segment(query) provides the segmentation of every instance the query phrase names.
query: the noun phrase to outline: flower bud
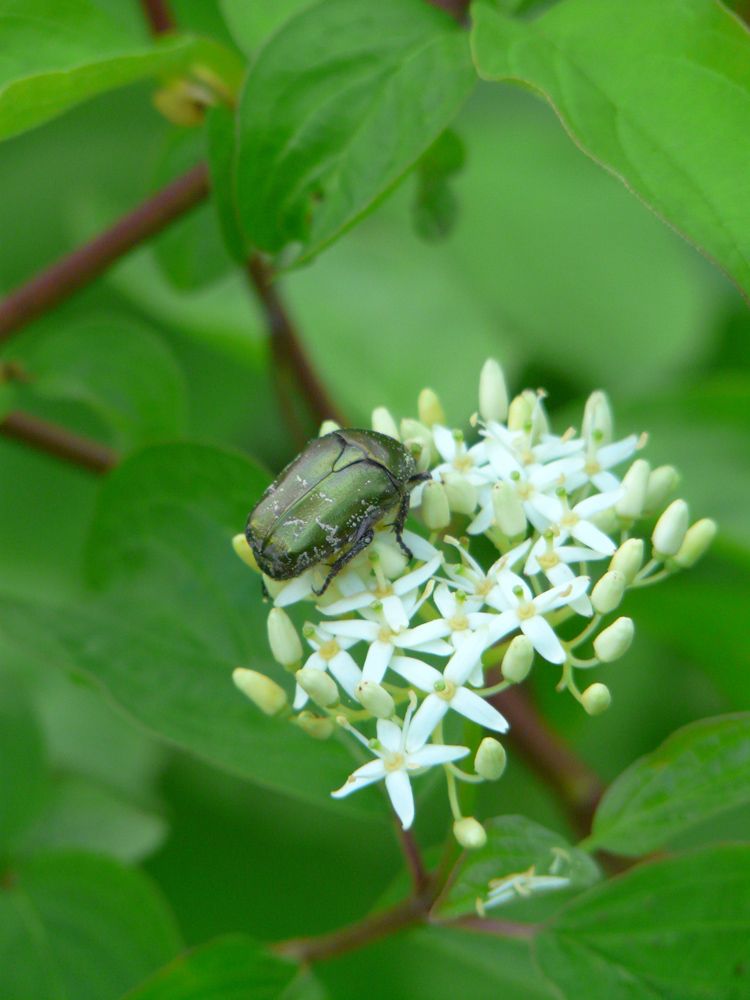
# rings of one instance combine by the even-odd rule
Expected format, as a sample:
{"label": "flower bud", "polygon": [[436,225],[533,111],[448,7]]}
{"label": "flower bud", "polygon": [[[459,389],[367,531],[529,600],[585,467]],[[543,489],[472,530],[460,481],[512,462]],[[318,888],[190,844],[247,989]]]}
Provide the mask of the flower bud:
{"label": "flower bud", "polygon": [[505,769],[507,761],[507,756],[503,746],[495,738],[487,737],[482,740],[476,753],[474,765],[476,773],[487,780],[496,781],[501,777]]}
{"label": "flower bud", "polygon": [[394,419],[386,407],[379,407],[372,411],[372,426],[373,430],[387,435],[399,441],[400,439],[398,428]]}
{"label": "flower bud", "polygon": [[633,520],[642,516],[645,504],[646,494],[650,473],[650,465],[646,460],[636,459],[623,477],[622,484],[626,491],[625,495],[616,503],[615,508],[616,512],[621,518]]}
{"label": "flower bud", "polygon": [[400,426],[402,441],[413,440],[419,441],[428,452],[430,456],[430,464],[436,464],[442,460],[440,455],[435,445],[432,433],[427,426],[419,421],[410,418],[402,419]]}
{"label": "flower bud", "polygon": [[613,556],[608,567],[610,571],[618,571],[625,577],[626,583],[631,584],[643,564],[644,554],[644,543],[642,538],[631,538],[624,542],[617,550]]}
{"label": "flower bud", "polygon": [[502,674],[505,679],[514,683],[520,683],[525,680],[531,670],[534,653],[534,648],[530,640],[524,635],[520,635],[511,640],[502,662]]}
{"label": "flower bud", "polygon": [[610,705],[612,700],[610,691],[606,685],[596,682],[588,687],[582,694],[582,701],[585,711],[592,716],[600,714],[606,710]]}
{"label": "flower bud", "polygon": [[681,498],[672,502],[658,520],[653,532],[652,537],[654,556],[661,559],[678,554],[687,532],[689,523],[688,504]]}
{"label": "flower bud", "polygon": [[497,482],[492,489],[492,503],[495,520],[499,528],[509,539],[525,533],[527,524],[526,515],[517,492],[512,486],[502,482]]}
{"label": "flower bud", "polygon": [[233,673],[233,680],[238,689],[252,701],[268,716],[278,715],[285,709],[288,703],[286,692],[277,684],[265,675],[252,670],[241,668],[236,668]]}
{"label": "flower bud", "polygon": [[422,494],[421,507],[423,522],[430,531],[438,531],[447,527],[450,523],[451,518],[447,495],[444,486],[435,480],[429,480],[425,485]]}
{"label": "flower bud", "polygon": [[371,681],[360,681],[355,688],[355,694],[360,703],[376,718],[388,719],[392,716],[395,709],[394,700],[387,690],[378,683]]}
{"label": "flower bud", "polygon": [[634,635],[634,624],[631,618],[625,617],[620,617],[607,628],[602,631],[594,640],[593,644],[596,655],[603,662],[611,662],[622,656],[630,646]]}
{"label": "flower bud", "polygon": [[662,508],[669,498],[678,487],[680,480],[680,475],[673,466],[664,465],[654,469],[650,475],[645,499],[644,510],[646,514],[651,514]]}
{"label": "flower bud", "polygon": [[233,547],[237,555],[249,566],[257,572],[261,572],[257,563],[253,552],[244,533],[234,535],[232,541]]}
{"label": "flower bud", "polygon": [[418,408],[419,420],[429,428],[434,424],[445,424],[445,416],[436,393],[431,388],[425,388],[420,393],[418,399]]}
{"label": "flower bud", "polygon": [[201,124],[205,117],[207,104],[213,103],[210,92],[198,83],[181,77],[172,80],[155,92],[152,97],[152,101],[156,109],[175,125],[186,127],[195,127]]}
{"label": "flower bud", "polygon": [[716,522],[711,519],[701,519],[691,526],[688,530],[681,546],[674,558],[674,562],[682,568],[690,568],[704,555],[710,546],[718,530]]}
{"label": "flower bud", "polygon": [[588,398],[584,409],[581,436],[588,443],[595,432],[598,436],[599,446],[606,445],[612,441],[613,433],[613,419],[610,405],[606,394],[600,390],[596,390]]}
{"label": "flower bud", "polygon": [[428,471],[431,463],[431,454],[429,446],[419,440],[412,438],[403,442],[414,459],[416,464],[416,471],[420,473]]}
{"label": "flower bud", "polygon": [[321,437],[334,432],[340,429],[340,425],[335,420],[327,419],[322,422],[319,432],[319,437]]}
{"label": "flower bud", "polygon": [[340,701],[338,688],[334,680],[326,671],[308,667],[303,667],[295,673],[295,678],[300,686],[317,705],[323,708],[334,706]]}
{"label": "flower bud", "polygon": [[303,651],[301,643],[295,627],[286,613],[280,608],[274,607],[269,613],[267,625],[270,648],[274,659],[287,669],[295,667],[301,662]]}
{"label": "flower bud", "polygon": [[487,836],[483,827],[477,820],[472,817],[464,817],[455,821],[453,827],[454,836],[460,845],[467,850],[478,850],[485,846],[487,840]]}
{"label": "flower bud", "polygon": [[308,711],[302,711],[296,719],[297,724],[309,735],[318,740],[327,740],[332,734],[335,727],[333,720],[328,717],[322,717],[314,714]]}
{"label": "flower bud", "polygon": [[480,374],[479,389],[479,412],[484,421],[504,421],[508,415],[509,403],[506,385],[502,369],[499,363],[495,359],[487,358]]}
{"label": "flower bud", "polygon": [[450,472],[443,475],[442,480],[446,493],[450,510],[456,513],[467,515],[473,514],[477,507],[478,497],[476,488],[464,474],[457,472]]}
{"label": "flower bud", "polygon": [[533,409],[536,401],[535,393],[530,400],[526,391],[513,399],[510,403],[507,422],[508,429],[516,431],[521,430],[531,421]]}
{"label": "flower bud", "polygon": [[612,536],[616,534],[620,528],[620,523],[614,506],[595,512],[587,519],[593,524],[607,535]]}
{"label": "flower bud", "polygon": [[593,606],[597,613],[604,615],[609,613],[618,607],[622,599],[626,584],[626,577],[620,571],[608,571],[601,578],[594,587],[591,596]]}
{"label": "flower bud", "polygon": [[382,533],[377,533],[370,550],[372,555],[379,560],[379,565],[385,577],[392,580],[402,575],[408,563],[405,553],[393,543],[393,535],[389,532],[384,539]]}
{"label": "flower bud", "polygon": [[529,395],[530,399],[533,399],[531,420],[532,426],[532,438],[534,442],[538,442],[542,437],[550,432],[550,428],[549,421],[543,401],[543,395],[529,390],[525,390],[524,395]]}

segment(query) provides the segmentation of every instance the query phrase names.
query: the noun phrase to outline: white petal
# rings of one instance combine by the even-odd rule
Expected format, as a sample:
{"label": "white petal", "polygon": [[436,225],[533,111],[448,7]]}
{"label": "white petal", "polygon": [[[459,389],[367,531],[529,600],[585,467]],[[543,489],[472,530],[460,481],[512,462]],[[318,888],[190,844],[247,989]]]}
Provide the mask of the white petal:
{"label": "white petal", "polygon": [[561,513],[559,499],[538,492],[533,498],[522,503],[528,519],[537,530],[543,532],[553,523],[558,521]]}
{"label": "white petal", "polygon": [[424,700],[413,717],[410,724],[406,743],[406,750],[410,753],[419,749],[424,745],[437,725],[447,712],[449,707],[448,702],[433,693]]}
{"label": "white petal", "polygon": [[473,687],[478,688],[484,686],[484,666],[481,658],[477,663],[474,669],[469,676],[468,683]]}
{"label": "white petal", "polygon": [[451,681],[457,686],[463,685],[474,669],[488,643],[488,627],[483,627],[473,633],[463,641],[446,666],[444,674],[445,678]]}
{"label": "white petal", "polygon": [[507,720],[491,705],[483,698],[477,694],[465,688],[461,688],[456,693],[450,704],[451,709],[484,727],[503,733],[507,731],[509,727]]}
{"label": "white petal", "polygon": [[387,669],[393,653],[393,644],[377,641],[372,643],[368,651],[365,661],[362,673],[362,680],[374,681],[380,684]]}
{"label": "white petal", "polygon": [[401,751],[402,732],[401,727],[391,720],[379,719],[376,726],[378,739],[385,748],[393,753]]}
{"label": "white petal", "polygon": [[274,600],[274,606],[283,608],[299,601],[311,595],[314,581],[314,569],[312,568],[303,573],[298,577],[291,580],[284,587]]}
{"label": "white petal", "polygon": [[593,550],[601,552],[606,555],[611,555],[615,552],[617,547],[613,541],[603,532],[587,521],[581,520],[571,527],[571,535],[578,541],[588,546]]}
{"label": "white petal", "polygon": [[438,569],[442,560],[442,556],[438,555],[432,559],[422,567],[416,569],[393,582],[393,590],[398,596],[402,596],[410,590],[419,588],[424,583],[433,576]]}
{"label": "white petal", "polygon": [[384,597],[381,602],[383,614],[384,618],[391,629],[396,632],[406,628],[409,623],[409,619],[400,598],[394,594]]}
{"label": "white petal", "polygon": [[514,593],[514,588],[520,587],[523,593],[523,598],[527,601],[532,600],[533,594],[528,584],[519,575],[509,571],[499,575],[498,584],[507,603],[510,608],[515,608],[519,605],[519,600]]}
{"label": "white petal", "polygon": [[369,606],[377,599],[372,590],[365,588],[349,596],[325,606],[320,605],[316,606],[321,613],[330,616],[335,616],[347,614],[353,611],[358,611]]}
{"label": "white petal", "polygon": [[420,749],[411,753],[409,757],[409,764],[416,764],[422,767],[430,767],[457,760],[467,756],[470,751],[467,747],[435,744],[427,744]]}
{"label": "white petal", "polygon": [[443,618],[451,618],[456,612],[456,600],[454,596],[446,585],[441,582],[436,588],[432,596],[434,602]]}
{"label": "white petal", "polygon": [[577,514],[579,518],[586,519],[590,518],[594,514],[606,510],[613,506],[625,495],[626,491],[624,487],[614,490],[596,494],[586,498],[575,505],[573,511]]}
{"label": "white petal", "polygon": [[416,688],[430,694],[434,689],[434,684],[442,678],[442,674],[436,669],[415,658],[400,656],[394,656],[390,663],[390,668],[396,672]]}
{"label": "white petal", "polygon": [[419,644],[443,638],[451,634],[451,626],[441,618],[415,626],[404,631],[393,640],[396,645],[403,648],[412,648]]}
{"label": "white petal", "polygon": [[511,478],[512,472],[520,473],[523,479],[526,479],[525,471],[515,458],[504,445],[492,438],[485,438],[487,458],[496,475],[507,482],[512,482]]}
{"label": "white petal", "polygon": [[394,810],[401,821],[403,829],[409,829],[414,819],[414,800],[408,776],[404,770],[399,770],[388,773],[385,778],[385,784]]}
{"label": "white petal", "polygon": [[359,667],[349,653],[342,650],[331,659],[328,665],[331,674],[350,697],[355,698],[355,691],[356,685],[360,682],[362,675]]}
{"label": "white petal", "polygon": [[443,656],[449,656],[453,654],[454,648],[451,644],[441,639],[430,641],[408,646],[414,652],[428,655]]}
{"label": "white petal", "polygon": [[354,620],[349,620],[326,622],[324,628],[334,636],[342,636],[347,638],[371,642],[377,639],[380,631],[380,627],[378,623],[358,619]]}
{"label": "white petal", "polygon": [[292,708],[298,710],[302,709],[308,701],[308,695],[298,683],[296,686],[295,695]]}
{"label": "white petal", "polygon": [[574,546],[561,546],[556,553],[561,561],[565,563],[583,562],[599,560],[607,557],[603,553],[594,551],[586,547]]}
{"label": "white petal", "polygon": [[490,624],[488,632],[488,645],[492,645],[497,641],[514,630],[519,627],[519,619],[516,610],[511,610],[500,613],[496,618],[494,622]]}
{"label": "white petal", "polygon": [[536,615],[519,623],[522,631],[529,639],[539,654],[550,662],[561,664],[565,662],[566,653],[553,629],[547,621],[539,615]]}
{"label": "white petal", "polygon": [[591,581],[588,576],[578,576],[566,585],[555,587],[544,593],[534,600],[535,605],[540,613],[546,613],[569,604],[587,591]]}
{"label": "white petal", "polygon": [[474,519],[468,526],[466,530],[469,535],[481,534],[488,530],[492,525],[494,518],[494,514],[491,502],[481,509]]}
{"label": "white petal", "polygon": [[590,478],[592,483],[603,493],[614,491],[620,486],[620,481],[615,475],[610,472],[603,470],[593,474]]}
{"label": "white petal", "polygon": [[439,552],[434,546],[421,536],[414,532],[405,529],[402,533],[403,540],[406,545],[413,553],[416,558],[424,562],[428,562],[436,557],[440,558]]}
{"label": "white petal", "polygon": [[355,791],[382,779],[386,773],[383,761],[378,759],[367,763],[355,771],[349,778],[341,788],[331,793],[332,797],[337,798],[343,798]]}
{"label": "white petal", "polygon": [[608,469],[620,463],[632,455],[636,450],[639,439],[639,435],[633,434],[623,440],[606,445],[597,450],[596,460],[602,469]]}

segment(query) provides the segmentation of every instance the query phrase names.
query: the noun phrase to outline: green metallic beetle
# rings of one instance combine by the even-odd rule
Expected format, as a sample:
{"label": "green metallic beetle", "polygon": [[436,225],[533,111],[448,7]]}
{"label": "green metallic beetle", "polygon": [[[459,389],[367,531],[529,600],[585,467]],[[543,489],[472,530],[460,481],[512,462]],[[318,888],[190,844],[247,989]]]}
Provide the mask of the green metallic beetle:
{"label": "green metallic beetle", "polygon": [[353,429],[336,431],[314,440],[287,466],[265,492],[248,518],[245,535],[260,568],[271,579],[281,581],[298,576],[309,567],[338,554],[321,589],[314,592],[321,596],[336,574],[373,540],[375,524],[390,512],[397,511],[393,526],[398,543],[408,557],[413,557],[401,535],[409,508],[410,491],[417,483],[430,478],[428,473],[417,473],[414,457],[399,441],[379,432]]}

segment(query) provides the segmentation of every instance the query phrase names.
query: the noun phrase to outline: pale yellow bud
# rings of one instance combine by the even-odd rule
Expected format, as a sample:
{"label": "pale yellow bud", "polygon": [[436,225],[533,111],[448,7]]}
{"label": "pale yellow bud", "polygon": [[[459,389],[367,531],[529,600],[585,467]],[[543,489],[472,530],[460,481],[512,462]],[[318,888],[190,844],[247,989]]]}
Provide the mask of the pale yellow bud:
{"label": "pale yellow bud", "polygon": [[525,533],[527,525],[526,515],[517,492],[513,487],[503,482],[497,482],[492,489],[492,504],[495,521],[502,532],[510,539]]}
{"label": "pale yellow bud", "polygon": [[235,551],[239,558],[254,570],[259,573],[260,571],[253,552],[243,532],[234,536],[232,540],[232,544]]}
{"label": "pale yellow bud", "polygon": [[326,740],[331,736],[335,728],[333,720],[328,717],[324,717],[318,716],[308,711],[303,711],[298,716],[296,722],[307,734],[316,739],[321,740]]}
{"label": "pale yellow bud", "polygon": [[612,700],[610,692],[606,685],[596,682],[588,687],[582,694],[582,700],[583,706],[588,715],[594,716],[603,713],[610,705]]}
{"label": "pale yellow bud", "polygon": [[688,530],[681,546],[674,558],[674,562],[682,568],[690,568],[704,555],[710,546],[718,530],[716,522],[711,519],[701,519],[691,526]]}
{"label": "pale yellow bud", "polygon": [[447,527],[450,523],[451,517],[447,495],[444,486],[435,480],[429,480],[425,485],[422,494],[421,505],[422,517],[425,525],[431,531],[438,531]]}
{"label": "pale yellow bud", "polygon": [[624,654],[631,645],[634,634],[634,624],[631,618],[625,617],[620,617],[607,628],[602,631],[594,640],[593,644],[596,655],[603,662],[612,662]]}
{"label": "pale yellow bud", "polygon": [[623,597],[626,585],[626,579],[620,571],[607,571],[596,584],[591,594],[592,605],[597,612],[603,615],[609,613],[618,607]]}
{"label": "pale yellow bud", "polygon": [[335,706],[340,700],[338,688],[335,682],[326,671],[308,667],[303,667],[294,674],[297,682],[313,701],[322,708]]}
{"label": "pale yellow bud", "polygon": [[534,654],[534,648],[530,640],[524,635],[520,635],[511,640],[502,662],[502,674],[505,679],[514,683],[521,683],[528,675],[532,666]]}
{"label": "pale yellow bud", "polygon": [[278,663],[287,668],[296,667],[301,661],[303,653],[301,642],[294,626],[288,615],[280,608],[272,608],[269,614],[267,623],[269,642],[272,654]]}
{"label": "pale yellow bud", "polygon": [[445,424],[445,416],[437,395],[432,389],[426,388],[420,392],[418,400],[418,408],[419,420],[429,428],[434,424]]}
{"label": "pale yellow bud", "polygon": [[611,443],[613,436],[613,420],[611,408],[606,394],[600,390],[595,390],[588,398],[584,410],[581,435],[586,442],[590,441],[593,435],[597,434],[599,446]]}
{"label": "pale yellow bud", "polygon": [[379,684],[371,681],[360,681],[355,688],[355,694],[360,703],[376,718],[388,719],[392,716],[395,709],[394,700],[388,691]]}
{"label": "pale yellow bud", "polygon": [[442,460],[435,446],[432,433],[427,426],[419,421],[410,418],[406,418],[402,420],[400,425],[402,441],[419,441],[430,455],[430,464],[436,464]]}
{"label": "pale yellow bud", "polygon": [[467,850],[478,850],[485,846],[487,840],[487,836],[483,827],[477,820],[472,817],[464,817],[455,821],[453,827],[454,836],[460,845]]}
{"label": "pale yellow bud", "polygon": [[681,498],[672,502],[658,520],[652,535],[652,539],[655,557],[663,559],[667,557],[676,555],[679,551],[687,533],[689,522],[688,504]]}
{"label": "pale yellow bud", "polygon": [[233,680],[238,689],[252,701],[262,711],[269,716],[277,715],[285,709],[288,703],[286,692],[277,684],[265,675],[252,670],[241,668],[236,668],[233,673]]}
{"label": "pale yellow bud", "polygon": [[494,781],[498,780],[504,772],[507,762],[507,756],[503,746],[495,738],[487,737],[482,740],[476,753],[474,765],[476,773],[487,780]]}
{"label": "pale yellow bud", "polygon": [[662,508],[669,498],[678,487],[680,480],[680,475],[674,467],[666,465],[655,469],[650,473],[644,508],[645,514],[651,514]]}
{"label": "pale yellow bud", "polygon": [[494,359],[488,358],[485,363],[480,374],[479,389],[479,412],[484,421],[492,421],[503,422],[508,415],[509,407],[508,393],[502,369],[499,363]]}
{"label": "pale yellow bud", "polygon": [[644,543],[642,538],[632,538],[625,541],[617,550],[610,561],[609,570],[620,572],[625,577],[626,583],[631,584],[643,564],[644,554]]}
{"label": "pale yellow bud", "polygon": [[625,495],[615,504],[615,510],[621,518],[633,520],[642,516],[644,509],[647,489],[650,473],[650,465],[646,460],[636,459],[623,477],[622,484],[626,491]]}
{"label": "pale yellow bud", "polygon": [[442,480],[446,493],[450,510],[456,513],[467,515],[473,514],[477,507],[478,497],[476,488],[464,474],[457,472],[449,472],[442,476]]}
{"label": "pale yellow bud", "polygon": [[377,407],[372,414],[372,426],[373,430],[387,435],[397,440],[401,440],[396,422],[386,407]]}
{"label": "pale yellow bud", "polygon": [[319,432],[319,436],[321,437],[334,432],[340,429],[340,425],[334,420],[329,419],[322,422]]}
{"label": "pale yellow bud", "polygon": [[523,430],[525,426],[531,422],[533,409],[536,402],[536,397],[533,392],[530,399],[526,391],[525,392],[513,398],[510,404],[508,415],[507,425],[510,430]]}

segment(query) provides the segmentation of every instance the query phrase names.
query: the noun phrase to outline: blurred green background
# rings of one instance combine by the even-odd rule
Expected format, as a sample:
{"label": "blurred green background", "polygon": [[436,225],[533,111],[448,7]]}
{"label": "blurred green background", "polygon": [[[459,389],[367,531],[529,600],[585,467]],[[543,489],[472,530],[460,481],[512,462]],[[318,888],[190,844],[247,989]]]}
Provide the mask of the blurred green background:
{"label": "blurred green background", "polygon": [[[584,398],[596,387],[609,392],[622,433],[648,430],[650,462],[677,464],[693,518],[716,517],[723,534],[712,555],[694,571],[629,600],[638,635],[628,657],[598,672],[615,696],[610,713],[593,723],[570,699],[554,695],[554,670],[537,667],[534,685],[544,710],[605,780],[690,719],[748,707],[750,584],[750,324],[746,302],[715,267],[574,146],[547,104],[519,88],[482,85],[454,125],[466,148],[466,165],[451,184],[460,209],[451,235],[438,243],[425,242],[415,233],[413,176],[360,225],[281,284],[315,368],[352,425],[368,425],[373,406],[386,404],[397,418],[415,415],[417,394],[426,384],[437,390],[452,425],[468,428],[481,364],[488,355],[502,360],[512,389],[544,386],[560,431],[579,420]],[[234,929],[272,939],[325,930],[356,917],[374,903],[401,864],[396,843],[385,823],[341,820],[297,803],[222,774],[157,742],[120,715],[94,686],[7,646],[2,647],[2,670],[19,675],[32,694],[41,732],[72,818],[85,807],[101,826],[97,849],[144,864],[166,893],[188,944]],[[223,253],[211,207],[206,205],[61,307],[3,345],[2,357],[50,366],[40,386],[19,387],[17,405],[127,451],[149,441],[179,437],[237,447],[276,471],[294,454],[272,390],[262,316],[243,277]],[[4,143],[0,160],[0,288],[7,291],[143,198],[155,186],[202,154],[202,133],[180,134],[151,107],[151,85],[139,85],[93,100],[44,126]],[[77,594],[87,530],[99,484],[95,477],[0,437],[0,588],[31,597]],[[516,760],[501,783],[487,792],[479,815],[519,812],[565,831],[565,819],[550,792]],[[129,419],[127,371],[148,369],[156,354],[173,387],[172,418],[165,426]],[[66,377],[55,381],[55,351],[47,346],[57,330],[93,325],[101,331],[101,356],[87,359],[101,392],[92,394],[75,358]],[[412,967],[439,968],[435,997],[453,995],[462,967],[459,944],[449,941],[440,956],[415,934]],[[175,2],[181,24],[229,40],[215,2]],[[691,835],[690,844],[749,831],[747,810]],[[365,959],[387,977],[404,963],[374,947]],[[137,19],[137,4],[107,0],[115,17]],[[420,830],[437,829],[429,800],[420,814]],[[331,981],[348,974],[344,959],[328,968]],[[403,978],[393,982],[391,997],[409,994]]]}

